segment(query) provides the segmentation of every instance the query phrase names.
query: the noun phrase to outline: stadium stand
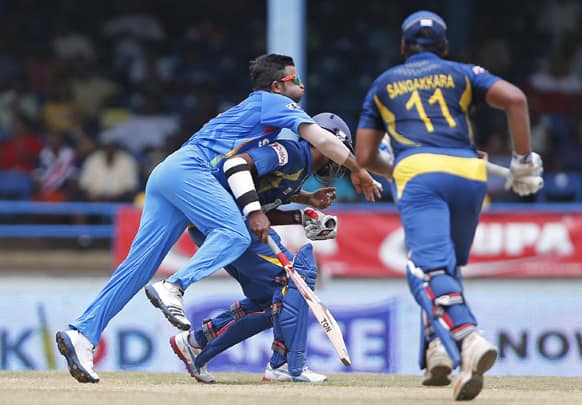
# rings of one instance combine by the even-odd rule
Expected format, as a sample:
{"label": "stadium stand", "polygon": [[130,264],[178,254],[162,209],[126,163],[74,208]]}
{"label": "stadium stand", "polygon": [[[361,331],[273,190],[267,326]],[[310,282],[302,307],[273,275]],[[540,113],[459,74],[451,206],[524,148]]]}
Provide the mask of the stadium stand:
{"label": "stadium stand", "polygon": [[[121,144],[139,163],[140,188],[124,198],[125,203],[139,195],[153,166],[176,148],[208,119],[246,96],[249,88],[247,61],[265,51],[266,2],[262,0],[229,3],[230,13],[224,14],[222,3],[208,2],[106,0],[79,4],[65,0],[31,0],[20,2],[0,1],[0,151],[16,134],[15,124],[24,121],[46,146],[55,132],[75,154],[74,168],[55,192],[66,201],[96,202],[79,188],[77,180],[88,157],[103,147],[102,137],[118,132],[123,139],[137,138],[140,148]],[[445,16],[468,22],[450,33],[451,59],[477,61],[494,73],[500,73],[529,93],[534,141],[545,162],[547,190],[525,201],[501,190],[490,193],[492,202],[580,201],[582,137],[581,49],[582,27],[575,23],[582,7],[580,3],[543,0],[509,3],[500,0],[459,2],[455,8],[429,1],[406,2],[370,0],[359,3],[357,8],[348,0],[309,2],[307,9],[307,111],[311,113],[333,110],[345,117],[352,129],[356,124],[361,101],[372,79],[387,67],[399,62],[399,22],[414,9],[428,7]],[[39,183],[32,178],[47,164],[46,160],[27,174],[5,174],[0,183],[0,198],[11,200],[50,200],[39,195]],[[509,140],[503,116],[486,107],[474,111],[478,147],[483,148],[498,136],[503,144]],[[164,136],[152,143],[150,138],[140,138],[136,125],[147,126],[164,124]],[[154,113],[150,110],[148,99],[160,102]],[[392,203],[388,187],[382,203]],[[108,225],[101,218],[86,225]],[[557,100],[568,101],[548,104],[548,93]],[[63,216],[70,226],[83,225]],[[346,189],[345,201],[355,200]],[[541,14],[561,23],[553,25]],[[323,21],[334,21],[332,26],[319,24]],[[62,231],[74,237],[79,231]],[[504,13],[492,13],[503,5]],[[1,223],[10,223],[7,213]],[[130,126],[131,135],[122,131]],[[32,214],[19,212],[20,217]]]}

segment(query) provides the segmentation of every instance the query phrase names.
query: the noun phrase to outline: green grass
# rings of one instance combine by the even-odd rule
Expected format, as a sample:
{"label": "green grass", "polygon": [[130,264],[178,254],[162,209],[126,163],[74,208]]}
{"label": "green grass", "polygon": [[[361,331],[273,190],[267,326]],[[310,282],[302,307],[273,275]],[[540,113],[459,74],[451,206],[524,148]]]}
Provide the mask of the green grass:
{"label": "green grass", "polygon": [[[452,403],[452,386],[434,388],[424,387],[419,384],[420,377],[383,374],[331,374],[327,383],[319,385],[262,383],[260,374],[240,373],[215,373],[219,383],[208,385],[198,383],[187,374],[167,373],[143,373],[129,372],[101,373],[101,382],[97,384],[79,384],[67,373],[62,371],[42,372],[4,372],[0,373],[0,404],[80,404],[87,405],[100,404],[161,405],[234,404],[278,405],[329,404],[438,404]],[[484,390],[473,402],[481,404],[582,404],[582,378],[532,377],[486,377]]]}

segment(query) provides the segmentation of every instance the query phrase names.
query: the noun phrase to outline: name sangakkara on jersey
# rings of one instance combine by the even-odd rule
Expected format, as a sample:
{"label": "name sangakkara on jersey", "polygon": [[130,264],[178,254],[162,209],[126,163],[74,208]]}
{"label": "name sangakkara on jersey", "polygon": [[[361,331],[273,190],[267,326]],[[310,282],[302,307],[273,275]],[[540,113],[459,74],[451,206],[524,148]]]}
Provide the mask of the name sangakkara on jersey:
{"label": "name sangakkara on jersey", "polygon": [[455,84],[452,75],[437,74],[393,82],[387,84],[386,88],[388,92],[390,99],[393,99],[398,96],[407,93],[412,92],[415,90],[428,90],[436,88],[454,88]]}

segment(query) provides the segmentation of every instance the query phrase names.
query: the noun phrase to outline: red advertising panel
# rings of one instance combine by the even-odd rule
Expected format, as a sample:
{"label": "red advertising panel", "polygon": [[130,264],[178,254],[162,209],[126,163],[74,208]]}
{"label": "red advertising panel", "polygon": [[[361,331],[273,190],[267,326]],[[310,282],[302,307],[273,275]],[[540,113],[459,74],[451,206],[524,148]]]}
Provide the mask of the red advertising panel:
{"label": "red advertising panel", "polygon": [[[476,233],[470,262],[464,271],[465,277],[582,277],[582,213],[526,212],[508,211],[504,212],[485,212]],[[406,261],[406,252],[403,232],[398,215],[394,212],[341,211],[336,213],[339,218],[339,232],[335,240],[313,242],[321,269],[335,277],[403,277]],[[115,247],[115,257],[117,264],[125,257],[139,222],[139,211],[134,209],[122,209],[119,214]],[[195,247],[185,233],[165,259],[160,269],[163,274],[172,273],[181,267],[195,251]],[[297,226],[276,227],[287,246],[292,250],[296,250],[306,241],[301,227]]]}
{"label": "red advertising panel", "polygon": [[[116,219],[116,230],[113,245],[114,262],[117,267],[128,253],[133,239],[138,229],[141,213],[141,209],[130,207],[123,207],[118,211]],[[185,264],[192,255],[196,251],[196,247],[190,238],[186,230],[168,254],[162,263],[158,271],[159,275],[172,274]]]}

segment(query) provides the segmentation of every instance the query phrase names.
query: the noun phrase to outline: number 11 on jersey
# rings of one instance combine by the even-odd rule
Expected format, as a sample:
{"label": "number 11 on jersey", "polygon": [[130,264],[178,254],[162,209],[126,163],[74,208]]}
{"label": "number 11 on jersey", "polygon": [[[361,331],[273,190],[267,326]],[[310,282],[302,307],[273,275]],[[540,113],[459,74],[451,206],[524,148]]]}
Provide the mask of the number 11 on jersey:
{"label": "number 11 on jersey", "polygon": [[[411,110],[412,108],[416,108],[420,118],[424,123],[428,132],[434,132],[434,126],[431,120],[427,115],[420,97],[418,90],[414,90],[411,95],[405,106],[407,110]],[[445,119],[450,127],[456,127],[456,123],[450,113],[441,89],[437,88],[428,100],[428,104],[433,104],[438,103],[441,110],[442,115]]]}

